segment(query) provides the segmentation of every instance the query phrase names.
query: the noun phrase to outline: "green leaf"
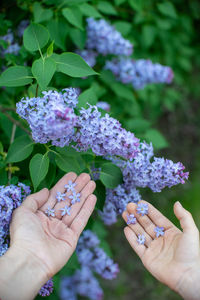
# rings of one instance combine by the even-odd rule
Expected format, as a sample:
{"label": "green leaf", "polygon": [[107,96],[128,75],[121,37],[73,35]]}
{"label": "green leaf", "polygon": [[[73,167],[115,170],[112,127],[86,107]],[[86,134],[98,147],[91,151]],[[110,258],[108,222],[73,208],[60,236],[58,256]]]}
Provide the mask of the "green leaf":
{"label": "green leaf", "polygon": [[115,165],[111,163],[106,163],[101,166],[100,179],[103,184],[108,188],[114,188],[118,186],[118,185],[122,183],[123,178],[122,173],[120,169],[120,168]]}
{"label": "green leaf", "polygon": [[44,155],[37,153],[39,154],[35,154],[32,158],[29,165],[30,173],[31,178],[33,183],[34,189],[35,192],[40,183],[45,177],[48,171],[49,165],[49,159],[47,155],[46,154]]}
{"label": "green leaf", "polygon": [[49,39],[49,34],[47,29],[42,25],[34,23],[31,23],[25,30],[24,32],[23,39],[24,46],[27,50],[31,52],[42,49],[47,43]]}
{"label": "green leaf", "polygon": [[109,2],[104,1],[100,1],[97,6],[98,9],[105,14],[113,15],[117,15],[117,12],[113,5]]}
{"label": "green leaf", "polygon": [[80,8],[80,9],[83,14],[84,15],[88,17],[99,18],[103,16],[96,10],[96,8],[91,5],[87,4],[89,3],[85,3],[81,5]]}
{"label": "green leaf", "polygon": [[82,21],[82,14],[79,8],[80,7],[75,6],[74,8],[74,6],[69,8],[64,8],[62,11],[63,16],[66,18],[69,23],[78,28],[82,30],[83,30]]}
{"label": "green leaf", "polygon": [[66,53],[62,53],[61,55],[57,55],[56,57],[57,71],[61,72],[68,75],[72,77],[82,77],[87,76],[94,75],[98,74],[90,67],[86,63],[78,54],[68,52]]}
{"label": "green leaf", "polygon": [[[80,174],[81,172],[85,167],[84,161],[82,159],[79,153],[78,153],[73,149],[71,150],[69,147],[62,148],[58,148],[57,146],[56,150],[58,151],[55,158],[56,163],[59,168],[65,172],[74,172]],[[73,150],[77,153],[74,153],[72,150]]]}
{"label": "green leaf", "polygon": [[34,62],[32,68],[32,72],[37,81],[41,88],[41,89],[45,89],[48,85],[52,78],[56,70],[56,65],[55,61],[51,58],[47,58],[43,59],[41,58],[35,61]]}
{"label": "green leaf", "polygon": [[153,146],[157,149],[161,149],[169,146],[169,145],[166,139],[165,138],[158,130],[154,129],[149,129],[145,134],[144,138],[148,141],[146,142],[152,142]]}
{"label": "green leaf", "polygon": [[177,18],[177,14],[174,6],[173,3],[166,1],[162,3],[158,3],[157,6],[158,10],[164,15],[169,16],[167,17]]}
{"label": "green leaf", "polygon": [[0,86],[12,87],[23,86],[31,83],[32,81],[33,76],[30,76],[30,72],[28,67],[20,66],[14,66],[10,67],[3,72],[0,77]]}
{"label": "green leaf", "polygon": [[97,199],[96,208],[100,209],[102,212],[105,203],[106,195],[106,191],[105,186],[100,182],[102,181],[98,180],[96,182],[95,180],[96,186],[96,190],[95,188],[94,194],[96,195]]}
{"label": "green leaf", "polygon": [[53,53],[54,45],[54,41],[52,41],[52,42],[47,49],[47,57],[50,57]]}
{"label": "green leaf", "polygon": [[95,105],[97,102],[97,97],[95,93],[93,88],[92,87],[88,89],[81,93],[79,97],[78,98],[78,103],[77,107],[80,108],[84,107],[85,109],[88,105],[86,104],[88,103],[92,105]]}
{"label": "green leaf", "polygon": [[24,160],[28,157],[29,157],[33,150],[34,145],[33,142],[28,135],[24,135],[15,139],[13,143],[10,146],[8,150],[8,152],[6,160],[7,163],[14,162],[18,162]]}
{"label": "green leaf", "polygon": [[145,47],[150,47],[153,43],[155,39],[156,33],[156,27],[151,25],[144,25],[142,28],[142,40]]}
{"label": "green leaf", "polygon": [[123,21],[118,21],[114,23],[114,25],[117,31],[118,30],[122,35],[126,35],[130,33],[132,26],[130,23]]}
{"label": "green leaf", "polygon": [[3,151],[3,145],[1,141],[0,143],[0,153],[4,152]]}
{"label": "green leaf", "polygon": [[38,23],[49,20],[53,17],[53,11],[50,9],[44,9],[40,3],[39,2],[35,2],[33,5],[33,12],[34,18],[34,22]]}
{"label": "green leaf", "polygon": [[84,31],[79,30],[81,29],[75,28],[70,28],[70,32],[69,32],[71,39],[76,46],[80,49],[84,49],[86,40],[86,32]]}
{"label": "green leaf", "polygon": [[46,188],[50,189],[52,186],[52,185],[54,182],[56,175],[56,165],[51,163],[50,162],[48,172],[44,180],[40,183],[39,188],[39,190],[46,187]]}
{"label": "green leaf", "polygon": [[115,0],[115,3],[117,6],[122,4],[128,0]]}
{"label": "green leaf", "polygon": [[142,11],[143,7],[143,0],[128,0],[130,6],[135,10],[139,12]]}
{"label": "green leaf", "polygon": [[133,91],[133,90],[122,84],[117,82],[116,82],[111,85],[110,86],[110,87],[116,95],[122,98],[133,101],[135,98]]}
{"label": "green leaf", "polygon": [[47,24],[47,28],[48,28],[51,40],[55,41],[55,45],[62,49],[64,51],[66,51],[66,38],[69,30],[68,25],[64,18],[63,19],[59,18],[59,19],[49,21]]}

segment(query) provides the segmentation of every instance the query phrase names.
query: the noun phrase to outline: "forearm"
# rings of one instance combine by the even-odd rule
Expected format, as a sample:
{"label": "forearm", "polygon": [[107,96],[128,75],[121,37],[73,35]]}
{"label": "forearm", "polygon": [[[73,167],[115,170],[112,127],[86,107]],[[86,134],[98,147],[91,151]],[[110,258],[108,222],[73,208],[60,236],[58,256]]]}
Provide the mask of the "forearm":
{"label": "forearm", "polygon": [[46,276],[45,270],[41,269],[36,259],[32,257],[27,253],[17,251],[11,247],[4,256],[0,257],[0,299],[5,300],[29,300],[34,299],[41,287],[48,279]]}
{"label": "forearm", "polygon": [[188,273],[186,272],[182,280],[178,285],[177,292],[182,296],[184,300],[199,300],[200,298],[200,266],[197,265],[193,271]]}

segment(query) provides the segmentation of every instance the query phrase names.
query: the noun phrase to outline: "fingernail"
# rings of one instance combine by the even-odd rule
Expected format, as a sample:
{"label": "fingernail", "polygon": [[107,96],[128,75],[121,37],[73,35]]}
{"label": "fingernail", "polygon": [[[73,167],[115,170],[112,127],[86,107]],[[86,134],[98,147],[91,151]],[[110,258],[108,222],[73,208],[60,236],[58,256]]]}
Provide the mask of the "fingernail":
{"label": "fingernail", "polygon": [[182,204],[178,201],[177,200],[176,205],[180,205],[178,206],[182,207]]}

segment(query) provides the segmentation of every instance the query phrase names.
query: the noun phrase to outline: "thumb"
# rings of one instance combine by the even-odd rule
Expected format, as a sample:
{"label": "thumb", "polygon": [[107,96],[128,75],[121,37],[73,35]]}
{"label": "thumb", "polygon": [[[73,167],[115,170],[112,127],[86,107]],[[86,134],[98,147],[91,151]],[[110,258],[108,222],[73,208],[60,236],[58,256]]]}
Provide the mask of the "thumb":
{"label": "thumb", "polygon": [[181,228],[182,228],[184,233],[191,233],[193,234],[197,231],[199,235],[199,233],[192,216],[191,213],[184,208],[183,207],[179,201],[177,201],[174,205],[174,212],[176,217],[177,217],[180,222]]}

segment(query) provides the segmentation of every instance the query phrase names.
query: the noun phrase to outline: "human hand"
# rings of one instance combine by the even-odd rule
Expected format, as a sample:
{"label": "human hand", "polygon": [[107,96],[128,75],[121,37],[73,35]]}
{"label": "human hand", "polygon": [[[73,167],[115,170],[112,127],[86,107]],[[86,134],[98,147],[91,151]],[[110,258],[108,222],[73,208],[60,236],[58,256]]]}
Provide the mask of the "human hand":
{"label": "human hand", "polygon": [[[8,300],[22,300],[33,299],[43,284],[62,268],[66,263],[74,251],[79,237],[95,207],[96,200],[96,196],[92,194],[95,188],[95,182],[90,180],[90,176],[84,173],[77,177],[76,173],[68,173],[60,179],[56,185],[50,190],[44,189],[37,193],[29,195],[23,202],[21,206],[14,211],[10,228],[10,232],[11,244],[9,250],[0,258],[0,298]],[[76,183],[75,189],[77,193],[81,193],[80,201],[72,205],[70,215],[61,216],[61,211],[60,209],[70,204],[69,193],[66,193],[66,201],[57,202],[56,195],[58,191],[64,193],[65,189],[64,186],[70,180]],[[48,217],[45,213],[48,207],[55,209],[55,217]]]}
{"label": "human hand", "polygon": [[[148,204],[148,215],[141,216],[136,211],[137,205],[133,203],[129,203],[125,212],[123,212],[123,217],[126,222],[127,220],[127,214],[134,214],[137,220],[136,224],[131,224],[124,229],[125,236],[132,247],[141,259],[144,265],[151,274],[160,281],[181,295],[184,299],[191,300],[200,299],[200,289],[199,285],[200,279],[200,255],[199,232],[190,213],[178,202],[175,203],[174,208],[174,212],[177,218],[179,219],[183,232],[180,230],[154,207],[149,202],[141,201]],[[163,227],[165,228],[164,235],[157,238],[154,230],[156,226]],[[144,234],[146,239],[145,244],[141,246],[137,241],[138,234]]]}

